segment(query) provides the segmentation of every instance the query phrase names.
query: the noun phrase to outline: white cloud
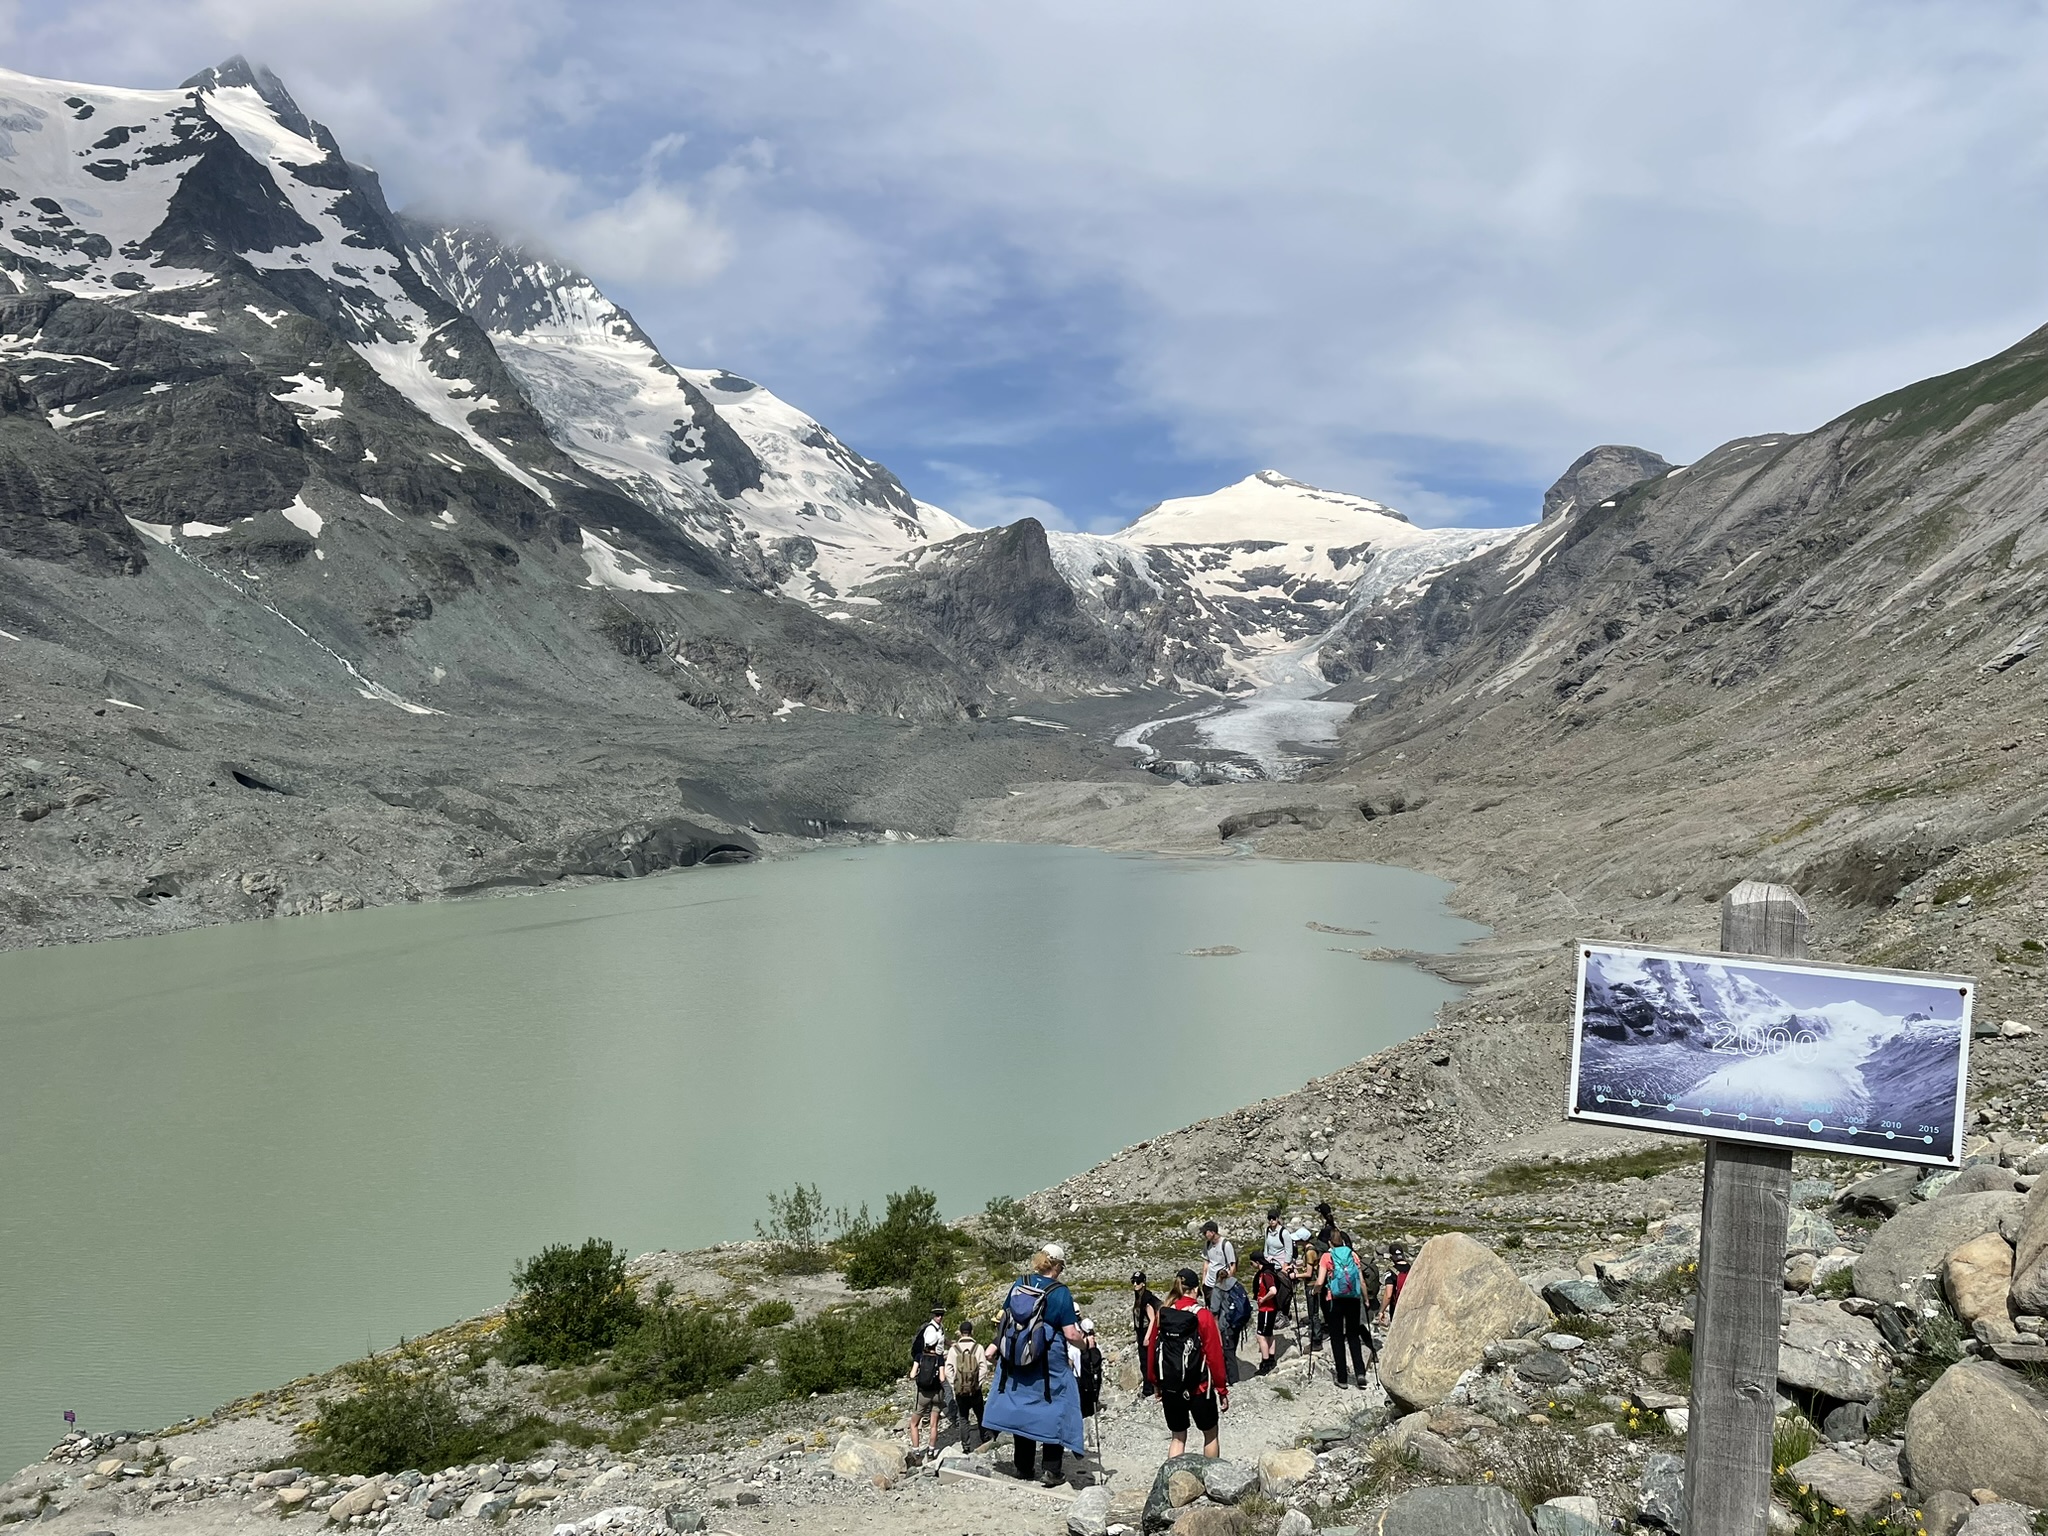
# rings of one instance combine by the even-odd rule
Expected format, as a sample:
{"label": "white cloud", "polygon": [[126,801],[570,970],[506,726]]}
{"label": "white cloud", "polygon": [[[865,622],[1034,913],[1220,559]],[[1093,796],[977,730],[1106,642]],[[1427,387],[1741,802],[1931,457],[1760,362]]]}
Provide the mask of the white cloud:
{"label": "white cloud", "polygon": [[1635,441],[1682,459],[1739,433],[1808,427],[1865,398],[2013,341],[2048,312],[2048,207],[2038,195],[2048,151],[2048,12],[1960,0],[1682,3],[1308,0],[1256,10],[1222,0],[1042,0],[1030,6],[960,6],[956,0],[798,0],[776,7],[651,0],[569,7],[546,0],[74,0],[59,11],[0,3],[0,34],[16,67],[138,84],[171,81],[236,48],[268,59],[357,155],[381,166],[395,194],[539,233],[624,294],[680,361],[730,363],[827,415],[906,385],[942,351],[944,366],[1032,364],[1013,328],[1092,294],[1085,345],[1128,410],[1164,420],[1189,455],[1248,460],[1390,500],[1432,518],[1464,514],[1472,480],[1541,480],[1596,440]]}
{"label": "white cloud", "polygon": [[972,525],[986,527],[1014,522],[1023,517],[1037,518],[1045,527],[1074,531],[1078,525],[1062,508],[1033,492],[1032,488],[1005,484],[1000,477],[974,466],[945,460],[930,460],[923,467],[947,481],[946,509]]}

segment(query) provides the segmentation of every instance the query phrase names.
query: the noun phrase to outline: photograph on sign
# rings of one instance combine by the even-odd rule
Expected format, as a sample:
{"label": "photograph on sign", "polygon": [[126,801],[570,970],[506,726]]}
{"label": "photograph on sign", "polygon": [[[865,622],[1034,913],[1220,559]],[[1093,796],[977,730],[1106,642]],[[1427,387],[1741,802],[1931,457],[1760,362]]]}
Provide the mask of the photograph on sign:
{"label": "photograph on sign", "polygon": [[1974,983],[1963,978],[1617,945],[1582,944],[1568,1113],[1573,1119],[1901,1161],[1954,1165],[1960,1161],[1963,1097]]}

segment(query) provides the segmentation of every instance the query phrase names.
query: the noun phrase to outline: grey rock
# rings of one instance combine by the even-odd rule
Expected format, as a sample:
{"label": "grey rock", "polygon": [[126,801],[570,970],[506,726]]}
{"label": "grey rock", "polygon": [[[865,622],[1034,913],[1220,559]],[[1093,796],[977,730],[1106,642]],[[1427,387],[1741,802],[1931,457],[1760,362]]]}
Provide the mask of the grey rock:
{"label": "grey rock", "polygon": [[1156,1472],[1141,1513],[1141,1530],[1148,1535],[1168,1530],[1172,1527],[1177,1510],[1171,1499],[1170,1485],[1175,1473],[1187,1472],[1200,1479],[1206,1469],[1207,1459],[1198,1453],[1187,1453],[1164,1460]]}
{"label": "grey rock", "polygon": [[1889,1382],[1891,1373],[1883,1352],[1882,1339],[1873,1321],[1846,1313],[1837,1303],[1796,1301],[1785,1304],[1779,1356],[1779,1379],[1782,1384],[1813,1391],[1838,1400],[1867,1403],[1875,1399]]}
{"label": "grey rock", "polygon": [[1939,1490],[1922,1498],[1920,1506],[1927,1536],[1953,1536],[1966,1517],[1979,1506],[1966,1494],[1948,1490]]}
{"label": "grey rock", "polygon": [[1068,1507],[1065,1527],[1070,1536],[1106,1536],[1111,1520],[1111,1489],[1105,1484],[1099,1484],[1082,1490]]}
{"label": "grey rock", "polygon": [[1911,1203],[1920,1175],[1915,1168],[1900,1166],[1887,1168],[1852,1183],[1836,1201],[1836,1209],[1852,1215],[1891,1217]]}
{"label": "grey rock", "polygon": [[1808,1485],[1824,1500],[1859,1520],[1901,1501],[1904,1491],[1897,1482],[1857,1461],[1833,1451],[1819,1451],[1794,1464],[1788,1473],[1796,1482]]}
{"label": "grey rock", "polygon": [[1568,1279],[1554,1281],[1542,1287],[1541,1296],[1560,1315],[1596,1316],[1614,1311],[1618,1304],[1604,1287],[1595,1279],[1574,1276]]}
{"label": "grey rock", "polygon": [[694,1533],[706,1530],[708,1525],[707,1516],[696,1510],[679,1506],[670,1506],[663,1511],[664,1520],[670,1530],[682,1533]]}
{"label": "grey rock", "polygon": [[1792,1206],[1799,1207],[1825,1206],[1835,1198],[1835,1187],[1831,1180],[1815,1178],[1802,1178],[1793,1180],[1790,1193]]}
{"label": "grey rock", "polygon": [[1315,1525],[1308,1515],[1296,1508],[1288,1508],[1276,1528],[1276,1536],[1311,1536]]}
{"label": "grey rock", "polygon": [[1378,1527],[1379,1536],[1532,1536],[1533,1528],[1518,1502],[1502,1488],[1493,1485],[1418,1488],[1397,1496],[1388,1507]]}
{"label": "grey rock", "polygon": [[1835,1228],[1824,1216],[1815,1211],[1801,1209],[1791,1212],[1788,1224],[1788,1254],[1806,1253],[1823,1254],[1837,1246],[1839,1239]]}
{"label": "grey rock", "polygon": [[2048,1313],[2048,1178],[2043,1178],[2030,1192],[2019,1219],[2015,1242],[2014,1268],[2011,1289],[2012,1306],[2019,1312]]}
{"label": "grey rock", "polygon": [[1821,1428],[1828,1439],[1837,1442],[1861,1441],[1865,1437],[1869,1415],[1867,1402],[1843,1402],[1825,1415]]}
{"label": "grey rock", "polygon": [[1534,1511],[1534,1536],[1606,1536],[1607,1528],[1599,1518],[1597,1501],[1581,1496],[1569,1496],[1540,1504]]}
{"label": "grey rock", "polygon": [[1940,1193],[1947,1198],[1973,1193],[2018,1193],[2022,1187],[2019,1180],[2011,1171],[1993,1164],[1979,1164],[1962,1170]]}
{"label": "grey rock", "polygon": [[429,1498],[424,1512],[427,1519],[437,1521],[444,1519],[457,1512],[460,1506],[454,1500],[444,1496]]}
{"label": "grey rock", "polygon": [[2016,1372],[1994,1363],[1966,1361],[1950,1367],[1912,1406],[1907,1415],[1905,1445],[1901,1465],[1915,1489],[1925,1494],[1944,1489],[1962,1493],[1989,1488],[2002,1498],[2039,1507],[2048,1506],[2048,1397]]}
{"label": "grey rock", "polygon": [[[1202,1471],[1204,1489],[1208,1496],[1220,1504],[1234,1505],[1259,1487],[1260,1475],[1256,1466],[1219,1459],[1209,1463]],[[1347,1432],[1339,1438],[1349,1438]]]}
{"label": "grey rock", "polygon": [[2001,1502],[1977,1507],[1966,1514],[1956,1530],[1956,1536],[2032,1536],[2036,1529],[2032,1511],[2013,1504]]}
{"label": "grey rock", "polygon": [[1570,1362],[1564,1355],[1548,1349],[1541,1349],[1515,1362],[1514,1369],[1516,1375],[1533,1384],[1544,1386],[1560,1385],[1569,1379],[1571,1373]]}
{"label": "grey rock", "polygon": [[2026,1197],[2013,1194],[1977,1193],[1938,1199],[1908,1207],[1885,1222],[1870,1238],[1853,1271],[1856,1294],[1880,1302],[1910,1299],[1920,1278],[1936,1274],[1948,1253],[1977,1236],[1999,1229],[2001,1220],[2024,1209]]}
{"label": "grey rock", "polygon": [[1684,1463],[1681,1457],[1659,1452],[1647,1456],[1637,1482],[1639,1520],[1644,1524],[1684,1535]]}

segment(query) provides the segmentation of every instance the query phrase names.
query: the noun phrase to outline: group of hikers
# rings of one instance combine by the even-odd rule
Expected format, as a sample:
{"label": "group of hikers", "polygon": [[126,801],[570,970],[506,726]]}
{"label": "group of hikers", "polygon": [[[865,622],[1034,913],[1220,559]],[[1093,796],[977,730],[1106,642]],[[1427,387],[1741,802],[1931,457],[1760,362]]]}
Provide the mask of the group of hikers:
{"label": "group of hikers", "polygon": [[[1408,1275],[1410,1259],[1399,1243],[1389,1249],[1384,1273],[1374,1252],[1357,1250],[1327,1202],[1315,1206],[1320,1228],[1288,1227],[1283,1208],[1271,1208],[1247,1293],[1240,1275],[1239,1253],[1213,1220],[1203,1223],[1201,1268],[1179,1268],[1163,1298],[1152,1290],[1143,1271],[1131,1275],[1133,1335],[1144,1373],[1141,1396],[1158,1398],[1170,1438],[1169,1455],[1183,1454],[1190,1427],[1200,1431],[1204,1456],[1220,1456],[1220,1418],[1227,1410],[1242,1333],[1255,1324],[1262,1376],[1278,1368],[1281,1325],[1306,1334],[1310,1353],[1330,1343],[1336,1386],[1362,1385],[1378,1353],[1372,1327],[1391,1321]],[[941,1307],[912,1341],[910,1374],[917,1396],[909,1431],[912,1461],[937,1454],[947,1396],[951,1396],[963,1443],[974,1449],[998,1432],[1012,1435],[1012,1475],[1054,1486],[1063,1481],[1065,1453],[1086,1459],[1085,1421],[1095,1415],[1101,1396],[1103,1361],[1093,1321],[1083,1317],[1062,1277],[1068,1260],[1061,1245],[1049,1242],[1032,1256],[1031,1272],[1013,1283],[995,1320],[995,1338],[983,1345],[970,1319],[949,1343]]]}

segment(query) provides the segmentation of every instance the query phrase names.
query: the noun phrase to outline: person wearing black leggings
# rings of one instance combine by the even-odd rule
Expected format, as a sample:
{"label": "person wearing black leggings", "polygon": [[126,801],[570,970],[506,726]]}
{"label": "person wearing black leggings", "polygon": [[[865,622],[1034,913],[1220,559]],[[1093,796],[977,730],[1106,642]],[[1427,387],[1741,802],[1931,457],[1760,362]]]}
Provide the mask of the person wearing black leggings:
{"label": "person wearing black leggings", "polygon": [[[1347,1345],[1351,1366],[1361,1386],[1366,1382],[1366,1333],[1362,1317],[1363,1289],[1361,1263],[1351,1250],[1348,1233],[1334,1232],[1330,1251],[1324,1254],[1319,1267],[1327,1300],[1329,1332],[1336,1385],[1341,1388],[1348,1387]],[[1349,1261],[1358,1293],[1338,1294],[1332,1287],[1340,1255]]]}

